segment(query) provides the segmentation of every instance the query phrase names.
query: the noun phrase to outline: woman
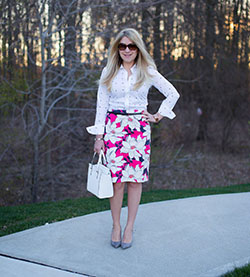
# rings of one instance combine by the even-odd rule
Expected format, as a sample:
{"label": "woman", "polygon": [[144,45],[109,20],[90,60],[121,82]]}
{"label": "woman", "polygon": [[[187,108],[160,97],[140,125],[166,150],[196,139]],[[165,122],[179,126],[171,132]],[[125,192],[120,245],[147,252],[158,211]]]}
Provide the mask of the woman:
{"label": "woman", "polygon": [[[97,104],[95,126],[86,127],[89,133],[96,135],[94,150],[98,154],[102,148],[105,152],[107,161],[107,166],[110,168],[114,187],[114,195],[110,200],[111,211],[113,222],[113,226],[111,238],[111,245],[116,248],[120,246],[124,249],[128,248],[132,246],[132,236],[134,223],[141,197],[142,187],[142,183],[148,181],[150,153],[150,127],[149,122],[156,123],[160,121],[164,116],[173,119],[175,115],[172,110],[178,100],[179,95],[175,88],[157,71],[155,63],[147,51],[139,34],[135,29],[128,28],[121,31],[117,36],[111,45],[108,57],[107,66],[103,69],[100,80],[97,96]],[[148,102],[147,97],[149,89],[153,84],[166,98],[162,103],[157,113],[153,115],[147,111]],[[128,201],[128,215],[127,222],[122,237],[121,233],[120,218],[125,183],[127,183]]]}

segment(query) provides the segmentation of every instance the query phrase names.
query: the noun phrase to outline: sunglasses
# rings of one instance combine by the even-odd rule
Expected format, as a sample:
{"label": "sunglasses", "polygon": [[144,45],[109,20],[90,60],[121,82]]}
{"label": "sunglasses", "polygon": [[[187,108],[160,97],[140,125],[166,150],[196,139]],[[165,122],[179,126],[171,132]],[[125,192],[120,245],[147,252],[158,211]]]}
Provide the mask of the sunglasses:
{"label": "sunglasses", "polygon": [[134,51],[138,49],[138,47],[134,44],[129,44],[127,45],[123,43],[119,43],[118,45],[118,49],[122,51],[126,50],[127,46],[130,51]]}

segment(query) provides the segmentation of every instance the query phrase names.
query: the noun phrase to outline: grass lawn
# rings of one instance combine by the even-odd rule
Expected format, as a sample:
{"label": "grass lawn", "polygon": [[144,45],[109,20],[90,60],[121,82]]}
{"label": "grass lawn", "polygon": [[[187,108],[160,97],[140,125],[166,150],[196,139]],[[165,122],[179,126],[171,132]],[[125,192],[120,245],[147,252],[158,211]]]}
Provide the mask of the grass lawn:
{"label": "grass lawn", "polygon": [[249,264],[245,266],[240,268],[237,268],[231,272],[229,272],[221,276],[222,277],[250,277],[250,264]]}
{"label": "grass lawn", "polygon": [[[2,236],[38,226],[43,225],[48,222],[49,223],[55,222],[74,217],[80,216],[109,209],[109,203],[108,199],[101,200],[94,197],[86,197],[84,198],[64,200],[55,202],[49,202],[16,206],[0,207],[0,236]],[[146,203],[160,201],[190,197],[219,194],[229,193],[250,192],[250,184],[243,184],[241,185],[236,185],[225,187],[205,188],[201,188],[181,190],[159,190],[143,192],[142,196],[141,203]],[[236,269],[233,273],[227,273],[230,275],[225,275],[226,277],[233,276],[233,277],[250,276],[250,263],[249,265],[240,269]],[[125,194],[123,205],[126,206],[127,199],[127,195]]]}
{"label": "grass lawn", "polygon": [[[87,197],[75,199],[70,199],[53,202],[48,202],[15,206],[0,207],[0,236],[2,236],[27,229],[45,224],[46,222],[50,223],[70,218],[84,215],[109,209],[109,200],[105,199],[101,200],[93,196],[94,197]],[[246,192],[250,192],[250,184],[245,184],[241,185],[237,185],[225,187],[205,188],[200,188],[181,190],[159,190],[143,192],[142,196],[141,203],[145,203],[190,197],[216,194]],[[127,197],[125,193],[123,204],[126,207]]]}

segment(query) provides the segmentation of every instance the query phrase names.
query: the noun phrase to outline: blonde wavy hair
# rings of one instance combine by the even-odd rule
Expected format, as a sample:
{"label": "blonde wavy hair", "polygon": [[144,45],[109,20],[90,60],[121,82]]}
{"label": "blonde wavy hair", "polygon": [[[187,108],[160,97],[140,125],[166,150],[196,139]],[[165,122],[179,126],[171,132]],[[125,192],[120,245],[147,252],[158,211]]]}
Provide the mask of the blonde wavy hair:
{"label": "blonde wavy hair", "polygon": [[151,76],[148,72],[148,65],[156,69],[156,66],[154,61],[147,51],[144,43],[139,33],[135,29],[131,28],[126,28],[119,32],[115,39],[112,43],[109,50],[108,59],[105,73],[101,81],[102,84],[106,85],[109,91],[111,90],[112,80],[116,75],[122,63],[122,60],[119,54],[118,45],[123,37],[129,38],[138,48],[138,53],[135,62],[137,65],[137,80],[134,86],[135,90],[139,88],[144,82],[148,80]]}

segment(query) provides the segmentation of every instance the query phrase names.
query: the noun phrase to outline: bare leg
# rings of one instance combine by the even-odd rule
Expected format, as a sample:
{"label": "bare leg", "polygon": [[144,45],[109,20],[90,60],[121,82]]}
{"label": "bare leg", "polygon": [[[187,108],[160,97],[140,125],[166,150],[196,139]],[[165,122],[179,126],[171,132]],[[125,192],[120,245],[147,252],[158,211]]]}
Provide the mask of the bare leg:
{"label": "bare leg", "polygon": [[120,219],[121,209],[123,200],[124,190],[124,183],[114,183],[114,193],[113,197],[110,198],[110,205],[113,222],[112,240],[115,241],[119,241],[121,240],[120,233],[121,232]]}
{"label": "bare leg", "polygon": [[130,182],[132,183],[128,183],[128,214],[127,223],[124,232],[123,238],[123,242],[128,243],[130,243],[132,239],[132,233],[135,220],[137,214],[138,208],[140,202],[142,189],[142,184],[140,183],[134,183]]}

